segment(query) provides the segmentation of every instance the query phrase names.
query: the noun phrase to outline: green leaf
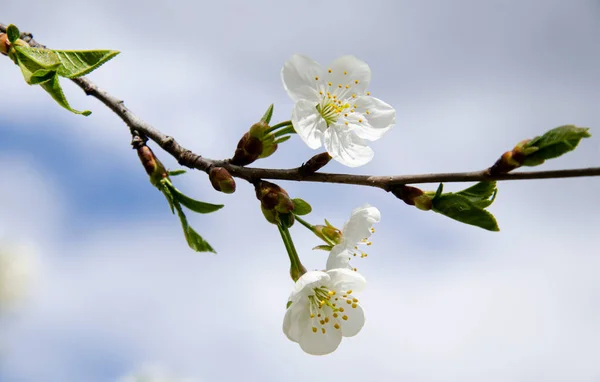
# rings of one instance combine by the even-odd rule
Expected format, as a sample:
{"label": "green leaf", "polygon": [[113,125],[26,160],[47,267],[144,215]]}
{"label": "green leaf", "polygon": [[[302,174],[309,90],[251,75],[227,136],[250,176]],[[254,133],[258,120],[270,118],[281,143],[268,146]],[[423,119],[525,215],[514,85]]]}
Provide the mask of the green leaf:
{"label": "green leaf", "polygon": [[209,243],[204,240],[188,223],[187,219],[179,203],[175,202],[175,208],[177,212],[180,219],[185,238],[190,248],[197,252],[211,252],[216,253]]}
{"label": "green leaf", "polygon": [[51,50],[47,49],[23,46],[15,46],[15,49],[18,53],[19,61],[33,72],[39,69],[52,69],[57,70],[62,65],[57,55]]}
{"label": "green leaf", "polygon": [[332,246],[330,245],[320,245],[312,248],[314,250],[319,250],[330,251],[332,250]]}
{"label": "green leaf", "polygon": [[477,183],[473,186],[461,191],[455,194],[461,195],[465,197],[475,204],[478,208],[485,208],[492,204],[495,199],[497,192],[496,181],[485,181]]}
{"label": "green leaf", "polygon": [[523,151],[533,148],[537,148],[537,150],[527,155],[523,164],[525,166],[536,166],[543,163],[545,160],[555,158],[575,149],[578,145],[582,138],[586,138],[590,137],[589,128],[582,128],[571,125],[564,125],[551,130],[543,135],[534,138],[522,147]]}
{"label": "green leaf", "polygon": [[308,203],[302,199],[298,198],[296,198],[292,199],[295,207],[294,206],[293,214],[301,216],[306,215],[312,212],[312,208],[309,203]]}
{"label": "green leaf", "polygon": [[274,106],[275,105],[271,104],[266,111],[261,119],[261,121],[266,123],[269,124],[273,114]]}
{"label": "green leaf", "polygon": [[89,110],[79,111],[72,108],[71,107],[66,99],[59,82],[58,76],[55,74],[52,78],[40,84],[41,87],[52,96],[57,103],[66,109],[76,114],[81,114],[88,117],[91,113]]}
{"label": "green leaf", "polygon": [[75,78],[83,76],[91,72],[120,53],[119,51],[109,50],[72,51],[65,51],[53,50],[52,52],[60,59],[61,66],[58,71],[59,76],[70,78]]}
{"label": "green leaf", "polygon": [[195,212],[204,214],[214,212],[225,206],[221,204],[219,205],[198,201],[187,196],[182,193],[170,183],[164,183],[170,190],[173,195],[174,199],[180,203],[187,208]]}
{"label": "green leaf", "polygon": [[176,176],[181,175],[186,173],[186,170],[180,169],[178,170],[168,171],[168,175],[171,176]]}
{"label": "green leaf", "polygon": [[169,188],[167,187],[163,187],[161,191],[162,191],[168,202],[172,213],[175,214],[174,207],[175,200]]}
{"label": "green leaf", "polygon": [[7,36],[11,44],[14,44],[20,37],[20,31],[15,25],[11,24],[7,27]]}
{"label": "green leaf", "polygon": [[288,301],[286,305],[286,309],[287,309],[292,305],[292,301]]}
{"label": "green leaf", "polygon": [[496,220],[492,214],[480,207],[465,196],[459,194],[447,193],[433,199],[433,211],[444,215],[448,217],[466,224],[473,225],[491,231],[500,231],[496,221]]}
{"label": "green leaf", "polygon": [[34,73],[30,75],[29,79],[29,83],[32,85],[40,84],[53,79],[53,78],[56,74],[56,71],[52,70],[44,69],[39,69]]}

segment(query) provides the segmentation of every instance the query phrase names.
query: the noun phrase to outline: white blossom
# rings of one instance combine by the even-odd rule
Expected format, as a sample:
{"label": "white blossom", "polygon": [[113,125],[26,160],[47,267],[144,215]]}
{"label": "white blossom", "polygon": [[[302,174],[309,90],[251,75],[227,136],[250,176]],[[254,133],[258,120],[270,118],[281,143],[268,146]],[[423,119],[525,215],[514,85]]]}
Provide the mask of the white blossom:
{"label": "white blossom", "polygon": [[365,321],[363,310],[354,294],[364,289],[366,281],[359,273],[346,269],[336,269],[325,271],[311,271],[304,274],[296,283],[293,291],[290,296],[283,324],[283,331],[290,340],[298,343],[305,352],[314,355],[322,355],[332,353],[339,345],[343,337],[350,337],[359,333],[363,326]]}
{"label": "white blossom", "polygon": [[377,140],[395,124],[395,111],[391,106],[377,98],[371,96],[367,89],[371,79],[371,70],[367,64],[353,56],[349,55],[338,58],[326,69],[310,58],[295,54],[285,63],[281,74],[284,87],[295,104],[291,119],[295,130],[310,148],[317,149],[323,144],[330,155],[339,162],[350,167],[357,167],[365,164],[373,158],[374,154],[371,148],[367,146],[367,141]]}
{"label": "white blossom", "polygon": [[366,204],[353,210],[349,219],[343,226],[341,242],[333,247],[328,257],[326,269],[347,268],[354,269],[349,264],[350,258],[358,256],[362,258],[368,256],[362,249],[363,246],[370,246],[371,242],[368,239],[374,231],[373,224],[380,221],[381,217],[380,211],[375,207]]}

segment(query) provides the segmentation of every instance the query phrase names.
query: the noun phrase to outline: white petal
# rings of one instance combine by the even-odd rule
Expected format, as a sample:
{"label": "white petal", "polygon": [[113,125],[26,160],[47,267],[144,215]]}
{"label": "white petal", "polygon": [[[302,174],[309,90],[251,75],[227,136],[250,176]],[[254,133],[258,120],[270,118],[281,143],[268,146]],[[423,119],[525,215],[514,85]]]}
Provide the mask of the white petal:
{"label": "white petal", "polygon": [[281,72],[281,76],[284,87],[291,99],[296,102],[302,99],[319,102],[320,98],[318,88],[320,83],[324,82],[322,66],[310,58],[302,55],[294,54],[284,65]]}
{"label": "white petal", "polygon": [[357,167],[366,164],[373,158],[374,154],[372,150],[367,146],[365,141],[354,134],[351,129],[346,129],[343,127],[336,125],[328,128],[324,134],[324,142],[327,152],[337,161],[349,167]]}
{"label": "white petal", "polygon": [[306,329],[307,321],[309,321],[309,315],[308,304],[304,303],[304,305],[301,300],[300,302],[293,303],[287,310],[285,316],[284,315],[283,331],[287,338],[294,342],[299,342],[302,334],[302,331]]}
{"label": "white petal", "polygon": [[[344,313],[347,317],[347,320],[341,320],[341,325],[342,335],[345,337],[350,337],[354,336],[359,333],[363,326],[364,326],[365,320],[364,312],[360,304],[357,304],[355,309],[350,305],[344,308]],[[348,298],[354,298],[351,294]]]}
{"label": "white petal", "polygon": [[308,271],[298,279],[290,296],[289,300],[293,302],[292,306],[293,304],[307,295],[311,293],[313,288],[323,285],[327,285],[330,280],[330,276],[324,272],[320,271]]}
{"label": "white petal", "polygon": [[[335,60],[325,72],[325,76],[328,82],[332,82],[332,87],[340,99],[346,98],[346,94],[350,95],[355,94],[359,96],[364,94],[371,80],[371,71],[368,65],[363,61],[351,55],[346,55]],[[338,85],[342,85],[341,89]]]}
{"label": "white petal", "polygon": [[347,269],[333,269],[326,272],[331,278],[330,284],[330,288],[337,290],[346,292],[346,291],[350,290],[353,292],[359,292],[363,290],[366,285],[366,281],[364,277],[360,274],[358,272]]}
{"label": "white petal", "polygon": [[[361,126],[354,131],[361,138],[373,141],[379,139],[390,129],[395,125],[395,118],[396,114],[395,109],[386,103],[376,98],[368,96],[357,97],[354,103],[356,106],[356,115],[351,116],[350,121]],[[357,123],[358,118],[362,120],[362,123]]]}
{"label": "white petal", "polygon": [[317,332],[313,332],[312,329],[311,323],[309,322],[301,337],[299,342],[302,349],[307,353],[313,355],[323,355],[328,354],[337,349],[342,339],[342,334],[341,330],[336,329],[331,325],[326,325],[326,334],[322,333],[321,328],[318,328]]}
{"label": "white petal", "polygon": [[342,230],[343,236],[343,242],[347,248],[353,247],[362,240],[371,236],[371,229],[374,223],[379,222],[381,218],[381,213],[377,208],[367,204],[367,205],[357,208],[352,211],[350,219],[345,224]]}
{"label": "white petal", "polygon": [[345,268],[352,269],[349,264],[352,255],[351,254],[348,249],[343,246],[345,245],[340,244],[335,246],[334,246],[328,257],[326,265],[326,269],[329,270],[341,268]]}
{"label": "white petal", "polygon": [[325,121],[318,112],[316,108],[317,103],[312,101],[304,100],[299,100],[295,105],[292,111],[292,115],[291,120],[294,128],[298,135],[310,148],[315,149],[319,148],[322,144],[322,135],[327,129],[327,125]]}

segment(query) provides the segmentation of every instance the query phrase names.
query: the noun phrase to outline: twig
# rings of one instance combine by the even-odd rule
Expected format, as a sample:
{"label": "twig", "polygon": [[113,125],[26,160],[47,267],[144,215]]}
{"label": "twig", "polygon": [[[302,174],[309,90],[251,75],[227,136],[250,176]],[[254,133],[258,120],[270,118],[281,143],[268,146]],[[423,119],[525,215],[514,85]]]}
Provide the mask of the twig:
{"label": "twig", "polygon": [[[166,135],[138,117],[127,108],[122,101],[103,90],[85,77],[71,79],[76,84],[88,95],[98,99],[120,117],[130,129],[150,139],[176,159],[181,165],[208,173],[213,166],[226,168],[233,176],[253,182],[259,179],[273,179],[293,181],[347,184],[376,187],[388,191],[393,187],[406,184],[450,182],[468,182],[498,180],[515,180],[584,177],[591,176],[600,176],[600,167],[585,168],[568,170],[539,171],[490,175],[489,169],[474,172],[442,173],[390,176],[377,176],[325,173],[303,174],[300,168],[282,169],[252,168],[232,165],[227,161],[208,159],[194,153],[180,145],[174,138]],[[24,33],[20,36],[32,46],[37,47],[46,47],[34,40],[30,33]],[[0,32],[6,32],[6,26],[0,23]]]}

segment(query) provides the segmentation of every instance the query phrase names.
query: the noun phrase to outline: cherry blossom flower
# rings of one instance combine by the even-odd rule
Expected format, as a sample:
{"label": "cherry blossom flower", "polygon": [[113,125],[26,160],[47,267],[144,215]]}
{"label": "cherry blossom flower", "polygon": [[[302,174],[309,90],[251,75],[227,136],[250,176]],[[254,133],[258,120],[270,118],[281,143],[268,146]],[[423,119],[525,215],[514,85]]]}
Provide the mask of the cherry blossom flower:
{"label": "cherry blossom flower", "polygon": [[339,345],[343,337],[351,337],[359,333],[363,326],[365,321],[363,310],[353,292],[359,292],[364,288],[366,281],[359,273],[346,269],[333,269],[325,272],[321,271],[311,271],[304,274],[296,283],[293,291],[290,296],[283,324],[283,331],[290,340],[298,343],[305,352],[314,355],[324,355],[333,352]]}
{"label": "cherry blossom flower", "polygon": [[295,104],[291,119],[295,130],[310,148],[317,149],[323,144],[330,155],[339,162],[352,168],[368,163],[374,156],[372,149],[367,146],[367,141],[377,140],[395,124],[395,110],[391,106],[377,98],[371,96],[367,89],[371,79],[371,70],[367,64],[353,56],[349,55],[338,58],[326,69],[310,58],[295,54],[285,63],[281,74],[284,87]]}
{"label": "cherry blossom flower", "polygon": [[350,258],[359,256],[364,259],[367,255],[360,247],[372,245],[369,238],[374,231],[373,224],[380,221],[381,217],[380,211],[375,207],[366,204],[353,210],[349,219],[344,225],[340,242],[332,248],[328,258],[326,267],[327,269],[346,268],[355,269],[349,265]]}

